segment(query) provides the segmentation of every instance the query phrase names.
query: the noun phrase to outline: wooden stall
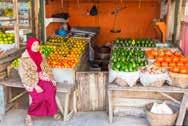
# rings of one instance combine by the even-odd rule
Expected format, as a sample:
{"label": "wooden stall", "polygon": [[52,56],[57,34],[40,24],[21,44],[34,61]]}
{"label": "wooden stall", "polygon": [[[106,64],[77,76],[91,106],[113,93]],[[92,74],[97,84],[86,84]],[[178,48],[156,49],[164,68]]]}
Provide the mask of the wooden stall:
{"label": "wooden stall", "polygon": [[108,80],[108,72],[99,72],[91,71],[89,72],[77,72],[76,75],[76,81],[78,86],[77,93],[77,100],[78,98],[77,105],[78,111],[94,111],[105,110],[106,108],[106,88]]}

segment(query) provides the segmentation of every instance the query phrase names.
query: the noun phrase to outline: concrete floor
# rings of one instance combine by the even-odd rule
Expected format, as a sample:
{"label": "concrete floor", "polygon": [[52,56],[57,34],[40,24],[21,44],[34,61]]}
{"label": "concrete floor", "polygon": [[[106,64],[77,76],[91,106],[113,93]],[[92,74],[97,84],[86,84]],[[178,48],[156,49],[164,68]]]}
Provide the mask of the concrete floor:
{"label": "concrete floor", "polygon": [[[77,113],[73,118],[73,119],[67,122],[59,121],[57,121],[52,118],[34,118],[34,126],[148,126],[148,125],[147,121],[143,118],[129,117],[116,117],[114,118],[114,122],[111,124],[108,123],[108,117],[106,113],[104,112],[85,112],[83,113]],[[7,113],[0,124],[0,126],[24,126],[24,117],[26,113],[26,110],[20,109],[14,109]]]}

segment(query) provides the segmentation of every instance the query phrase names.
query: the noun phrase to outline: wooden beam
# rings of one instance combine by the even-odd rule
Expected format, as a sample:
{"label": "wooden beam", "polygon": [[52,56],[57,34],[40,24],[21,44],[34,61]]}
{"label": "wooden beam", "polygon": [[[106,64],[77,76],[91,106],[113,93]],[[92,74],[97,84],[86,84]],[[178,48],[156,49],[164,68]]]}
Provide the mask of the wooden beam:
{"label": "wooden beam", "polygon": [[174,23],[175,21],[174,26],[174,34],[173,41],[174,39],[173,43],[178,45],[180,44],[177,44],[177,40],[179,40],[180,35],[181,21],[181,14],[182,8],[183,0],[176,0],[175,9],[175,14]]}
{"label": "wooden beam", "polygon": [[160,92],[160,94],[168,98],[178,104],[180,104],[182,103],[169,95],[165,93]]}
{"label": "wooden beam", "polygon": [[5,90],[3,85],[0,85],[0,115],[4,115],[6,110],[6,103]]}
{"label": "wooden beam", "polygon": [[109,115],[109,122],[112,123],[113,119],[113,112],[112,99],[112,91],[108,91],[107,94],[108,92],[108,101]]}
{"label": "wooden beam", "polygon": [[62,115],[63,115],[64,111],[59,98],[57,97],[59,96],[54,97],[56,98],[57,107],[58,107]]}
{"label": "wooden beam", "polygon": [[32,12],[33,15],[34,13],[34,20],[32,20],[33,22],[32,21],[33,25],[33,29],[35,33],[36,37],[40,38],[39,37],[39,9],[40,5],[39,0],[35,1],[36,0],[32,1],[33,6],[31,7],[33,7]]}
{"label": "wooden beam", "polygon": [[188,103],[188,95],[186,94],[184,94],[183,99],[181,104],[179,113],[176,123],[177,126],[182,126],[183,125],[184,117],[185,119],[186,110]]}
{"label": "wooden beam", "polygon": [[39,15],[39,28],[40,26],[39,34],[41,35],[40,38],[44,43],[45,41],[46,32],[45,25],[45,20],[46,16],[45,12],[46,14],[45,9],[45,0],[40,0],[40,4]]}
{"label": "wooden beam", "polygon": [[14,102],[20,98],[27,93],[27,91],[23,91],[23,92],[11,99],[8,103],[8,104]]}
{"label": "wooden beam", "polygon": [[184,93],[188,92],[188,89],[184,89],[176,87],[169,86],[155,87],[145,87],[141,86],[127,87],[121,87],[114,84],[108,84],[108,90],[117,91],[115,90],[120,91],[138,91],[145,92],[143,91],[150,92],[159,92],[174,93]]}
{"label": "wooden beam", "polygon": [[13,9],[14,13],[14,19],[16,20],[14,26],[15,35],[15,39],[16,45],[18,49],[20,48],[19,35],[19,21],[18,8],[18,0],[13,0],[13,5],[14,11]]}

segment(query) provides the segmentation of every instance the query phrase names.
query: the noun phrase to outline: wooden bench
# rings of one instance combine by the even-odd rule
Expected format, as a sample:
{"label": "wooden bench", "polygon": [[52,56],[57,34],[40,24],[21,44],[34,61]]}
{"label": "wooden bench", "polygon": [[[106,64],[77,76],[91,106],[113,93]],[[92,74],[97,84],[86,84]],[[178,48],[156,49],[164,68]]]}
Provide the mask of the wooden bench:
{"label": "wooden bench", "polygon": [[[25,94],[28,92],[26,91],[24,91],[19,94],[18,95],[13,97],[11,89],[14,88],[24,88],[19,77],[15,77],[13,78],[8,78],[2,81],[0,81],[0,115],[2,116],[14,105],[15,101],[16,101],[20,98]],[[60,111],[64,117],[64,121],[68,121],[73,115],[76,111],[77,113],[76,102],[76,93],[75,86],[77,85],[73,84],[57,83],[57,93],[61,93],[65,94],[65,99],[61,99],[64,101],[64,106],[62,107],[59,97],[56,97],[57,104]],[[7,97],[6,98],[5,88],[8,87],[9,89],[8,94],[8,98]],[[68,106],[70,105],[70,102],[72,102],[72,106]],[[6,102],[7,100],[8,99],[8,102],[8,103]],[[69,111],[70,108],[70,113]]]}
{"label": "wooden bench", "polygon": [[[188,89],[184,89],[176,87],[169,86],[157,87],[144,87],[140,85],[138,85],[134,87],[121,87],[114,84],[108,84],[107,88],[108,102],[109,119],[109,122],[112,123],[113,119],[113,110],[114,105],[112,104],[114,103],[113,100],[112,94],[114,91],[118,91],[120,92],[125,91],[148,92],[157,92],[164,96],[180,105],[180,109],[178,117],[176,123],[176,125],[183,125],[184,118],[186,113],[186,111],[188,100]],[[165,93],[179,93],[183,94],[183,98],[181,102],[179,101],[167,94]]]}

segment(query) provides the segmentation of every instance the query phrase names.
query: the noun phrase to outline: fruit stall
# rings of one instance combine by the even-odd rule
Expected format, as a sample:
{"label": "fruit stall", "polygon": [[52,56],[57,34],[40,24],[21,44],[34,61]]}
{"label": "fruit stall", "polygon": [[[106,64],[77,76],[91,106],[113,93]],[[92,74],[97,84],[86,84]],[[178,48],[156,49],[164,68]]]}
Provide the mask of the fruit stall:
{"label": "fruit stall", "polygon": [[[36,36],[43,40],[39,50],[46,58],[47,62],[53,73],[55,79],[58,85],[59,106],[64,106],[59,108],[62,113],[66,116],[77,111],[85,112],[90,111],[106,110],[109,116],[109,122],[113,122],[113,115],[132,115],[142,117],[146,117],[150,124],[153,124],[151,117],[157,113],[150,113],[151,104],[166,102],[167,106],[175,106],[179,110],[171,113],[173,120],[168,123],[174,125],[177,118],[176,124],[182,125],[185,113],[187,98],[186,94],[188,86],[188,57],[178,42],[180,29],[178,25],[181,17],[178,17],[176,22],[175,19],[181,9],[175,1],[144,0],[124,1],[104,1],[100,0],[92,2],[81,0],[76,2],[72,0],[68,1],[61,0],[61,2],[57,0],[40,0],[33,2],[36,13],[28,11],[28,18],[36,19],[35,23],[31,23],[29,19],[26,21],[24,14],[11,18],[2,19],[2,21],[16,21],[15,25],[2,26],[0,17],[0,27],[4,28],[0,32],[0,67],[0,78],[5,86],[23,88],[19,77],[17,73],[12,73],[18,69],[20,61],[19,58],[23,49],[21,48],[25,43],[27,35],[20,37],[20,28],[30,29],[26,33],[35,32]],[[9,8],[3,11],[5,16],[12,15],[13,11]],[[2,111],[5,112],[6,104],[4,99],[0,100],[0,104],[2,101]],[[23,96],[27,92],[23,92],[15,98],[9,100],[15,101]],[[0,96],[7,94],[0,85]],[[73,107],[74,111],[68,109],[70,103]],[[11,74],[17,78],[16,80],[10,79]],[[22,8],[18,14],[22,14],[25,8]],[[13,5],[17,6],[17,1],[13,0]],[[10,27],[13,27],[14,32],[9,31]],[[160,21],[159,18],[165,18],[165,21]],[[169,11],[162,11],[165,7]],[[14,6],[14,10],[18,10],[18,8]],[[19,22],[18,18],[24,19]],[[7,70],[9,76],[5,75]],[[71,118],[71,116],[65,119]]]}
{"label": "fruit stall", "polygon": [[52,71],[54,75],[55,80],[58,82],[64,82],[72,84],[75,84],[75,80],[76,71],[83,70],[85,66],[86,67],[88,59],[88,52],[87,54],[88,46],[88,40],[85,38],[73,37],[67,38],[55,36],[56,37],[50,37],[47,41],[46,43],[41,46],[41,53],[45,55],[47,59],[47,61],[49,65],[52,69]]}

